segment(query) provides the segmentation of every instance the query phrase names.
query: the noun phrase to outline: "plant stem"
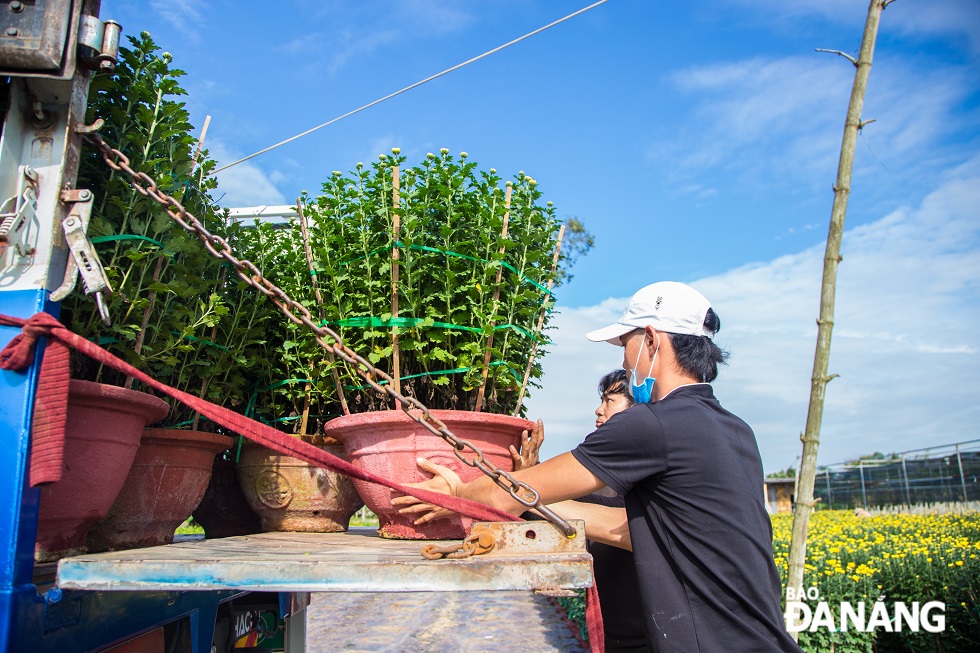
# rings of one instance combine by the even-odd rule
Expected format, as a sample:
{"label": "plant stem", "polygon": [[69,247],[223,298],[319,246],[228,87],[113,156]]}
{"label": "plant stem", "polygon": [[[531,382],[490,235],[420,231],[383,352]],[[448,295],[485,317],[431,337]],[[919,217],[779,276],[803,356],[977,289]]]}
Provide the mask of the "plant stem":
{"label": "plant stem", "polygon": [[[141,351],[150,317],[154,306],[156,295],[156,291],[154,290],[149,293],[148,302],[143,314],[140,330],[137,336],[134,346],[134,353],[138,355]],[[165,256],[160,255],[157,260],[153,275],[153,283],[159,282]],[[128,376],[125,380],[123,387],[130,390],[134,381],[134,377]]]}
{"label": "plant stem", "polygon": [[[321,322],[325,322],[325,315],[323,307],[323,299],[315,272],[315,263],[310,243],[307,219],[303,210],[302,203],[298,197],[296,204],[306,258],[311,275],[312,283],[319,311]],[[327,352],[331,372],[344,416],[350,413],[343,387],[337,370],[335,358],[332,352]],[[304,416],[302,433],[305,433],[306,420]],[[307,402],[306,411],[307,416],[309,407]]]}
{"label": "plant stem", "polygon": [[[520,410],[529,380],[538,346],[538,338],[542,332],[548,306],[550,295],[546,293],[543,298],[538,320],[535,331],[533,333],[535,337],[529,357],[522,383],[514,410],[513,415],[517,416]],[[555,274],[556,274],[565,228],[563,224],[559,231],[553,258],[550,277],[546,288],[550,291],[553,287]]]}
{"label": "plant stem", "polygon": [[[399,314],[398,298],[399,264],[400,252],[398,243],[400,234],[399,195],[400,183],[399,166],[395,165],[391,167],[392,181],[392,211],[391,288],[391,312],[393,321]],[[396,392],[401,393],[400,359],[399,344],[399,331],[397,326],[393,325],[391,331],[392,353],[392,369],[393,387]]]}
{"label": "plant stem", "polygon": [[[483,363],[482,380],[476,399],[475,411],[480,412],[483,407],[488,378],[494,338],[494,332],[492,328],[487,338],[487,344]],[[499,248],[500,264],[497,268],[492,309],[490,316],[491,327],[496,326],[496,317],[498,309],[503,268],[502,264],[505,252],[503,242]],[[501,241],[507,239],[512,193],[512,185],[507,183],[504,203],[505,209],[501,234]]]}

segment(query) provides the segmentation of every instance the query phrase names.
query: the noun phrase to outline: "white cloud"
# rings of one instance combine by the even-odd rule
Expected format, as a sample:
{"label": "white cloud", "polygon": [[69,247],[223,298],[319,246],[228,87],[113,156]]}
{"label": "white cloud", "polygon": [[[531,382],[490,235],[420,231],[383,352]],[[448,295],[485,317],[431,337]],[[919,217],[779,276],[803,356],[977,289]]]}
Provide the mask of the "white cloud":
{"label": "white cloud", "polygon": [[[843,241],[829,372],[841,375],[827,386],[819,463],[826,464],[877,451],[891,452],[975,438],[980,406],[975,396],[980,384],[980,350],[975,343],[975,326],[980,323],[980,237],[980,160],[979,156],[952,173],[918,207],[899,210],[870,223],[847,231]],[[712,301],[724,324],[717,341],[732,352],[731,364],[722,371],[714,387],[723,404],[754,427],[768,471],[790,466],[802,449],[798,436],[805,424],[816,333],[824,242],[804,251],[691,282]],[[595,383],[600,375],[622,364],[619,348],[587,342],[583,333],[616,320],[626,302],[626,297],[609,299],[597,306],[560,310],[551,355],[544,360],[544,386],[528,402],[532,416],[545,419],[547,436],[544,452],[548,457],[574,447],[591,429],[591,410],[596,403]]]}
{"label": "white cloud", "polygon": [[[925,3],[910,2],[900,11],[892,11],[883,15],[884,19],[889,20],[893,19],[898,27],[906,34],[923,34],[933,36],[959,36],[965,38],[975,52],[980,51],[980,6],[975,2],[956,0],[931,0]],[[895,4],[892,8],[897,10],[899,5]]]}
{"label": "white cloud", "polygon": [[198,9],[200,3],[190,0],[151,0],[150,5],[151,9],[169,23],[185,38],[196,43],[200,38],[200,33],[198,27],[202,20],[202,15]]}
{"label": "white cloud", "polygon": [[324,69],[331,78],[353,60],[370,55],[392,44],[402,45],[419,40],[457,32],[470,26],[475,20],[469,5],[457,1],[409,0],[385,5],[382,9],[375,5],[358,6],[350,3],[327,3],[318,7],[316,12],[324,18],[324,29],[329,31],[329,35],[320,32],[300,34],[281,47],[289,54],[301,54],[316,63],[306,67],[311,72]]}
{"label": "white cloud", "polygon": [[[276,186],[276,180],[281,181],[285,178],[278,171],[266,172],[250,161],[236,165],[217,174],[218,188],[212,194],[219,199],[220,206],[228,208],[267,205],[278,205],[290,203]],[[229,150],[224,144],[218,141],[210,141],[208,148],[212,158],[217,161],[219,167],[240,158],[240,154]]]}
{"label": "white cloud", "polygon": [[[910,35],[964,38],[975,51],[980,51],[980,6],[975,2],[959,0],[931,0],[927,2],[903,1],[889,5],[882,13],[879,28],[879,34],[894,30]],[[852,0],[798,0],[794,2],[774,3],[769,0],[729,0],[730,3],[745,8],[754,8],[769,21],[780,23],[803,20],[812,20],[815,14],[836,24],[851,25],[858,29],[865,23],[869,2],[857,3]]]}
{"label": "white cloud", "polygon": [[[686,104],[685,112],[648,149],[648,158],[661,167],[680,192],[696,194],[707,179],[730,178],[759,193],[777,188],[818,189],[828,185],[827,171],[836,169],[848,100],[855,70],[848,62],[831,54],[816,54],[780,59],[756,59],[687,68],[672,75],[669,80]],[[884,167],[893,181],[905,178],[918,180],[950,165],[951,148],[961,152],[958,136],[968,129],[975,117],[958,112],[973,87],[970,71],[950,66],[932,70],[922,63],[895,58],[875,62],[862,117],[875,121],[863,130],[855,169],[858,176]]]}

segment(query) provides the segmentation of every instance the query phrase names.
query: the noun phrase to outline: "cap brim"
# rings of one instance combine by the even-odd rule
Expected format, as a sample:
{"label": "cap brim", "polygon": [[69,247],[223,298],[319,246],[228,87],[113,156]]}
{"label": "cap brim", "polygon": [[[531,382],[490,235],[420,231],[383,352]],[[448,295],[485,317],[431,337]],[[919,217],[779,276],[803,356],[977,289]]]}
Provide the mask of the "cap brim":
{"label": "cap brim", "polygon": [[622,345],[621,337],[633,331],[636,327],[623,324],[617,323],[588,333],[586,334],[586,338],[594,342],[605,342],[618,346]]}

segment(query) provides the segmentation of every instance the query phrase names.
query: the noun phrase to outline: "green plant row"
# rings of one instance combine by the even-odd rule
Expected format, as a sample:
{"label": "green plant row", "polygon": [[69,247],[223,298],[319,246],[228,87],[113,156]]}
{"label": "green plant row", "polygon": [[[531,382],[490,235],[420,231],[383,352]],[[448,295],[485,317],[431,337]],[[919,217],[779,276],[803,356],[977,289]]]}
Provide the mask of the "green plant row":
{"label": "green plant row", "polygon": [[[275,309],[269,302],[256,301],[251,290],[207,251],[199,240],[179,227],[156,201],[137,192],[126,177],[111,170],[94,150],[85,148],[81,159],[78,187],[93,190],[95,200],[89,231],[114,292],[107,300],[112,326],[102,325],[92,300],[78,290],[62,303],[62,321],[70,328],[163,382],[235,410],[245,406],[255,378],[269,378],[269,323]],[[212,173],[216,165],[205,150],[196,157],[197,143],[182,96],[187,95],[178,82],[185,72],[172,66],[172,60],[145,31],[137,38],[129,37],[129,47],[121,47],[119,63],[114,73],[93,76],[87,121],[104,120],[101,136],[129,158],[131,167],[154,178],[160,190],[174,196],[210,230],[246,248],[252,235],[238,224],[229,224],[210,195],[217,185]],[[139,384],[81,357],[73,359],[72,377],[139,388]],[[214,427],[177,404],[163,425]]]}
{"label": "green plant row", "polygon": [[[320,323],[335,329],[348,346],[394,377],[396,346],[399,360],[397,373],[404,390],[432,408],[476,409],[481,386],[485,395],[479,409],[501,413],[524,413],[517,401],[526,376],[532,389],[541,373],[540,358],[546,353],[555,292],[575,258],[589,249],[591,238],[578,221],[572,221],[556,267],[554,261],[561,225],[551,202],[544,203],[536,181],[522,172],[506,184],[493,168],[483,172],[464,152],[455,157],[444,149],[409,168],[397,149],[370,165],[358,164],[346,175],[336,171],[329,175],[318,195],[303,194],[298,205],[307,222],[307,239],[297,219],[286,229],[260,223],[254,229],[274,254],[266,271],[287,294],[303,303]],[[273,370],[274,378],[306,379],[273,392],[274,415],[333,414],[342,411],[341,398],[352,412],[391,407],[367,386],[350,365],[329,358],[303,328],[287,324],[287,337]],[[397,204],[393,193],[396,178],[399,185]]]}
{"label": "green plant row", "polygon": [[[568,219],[560,259],[553,264],[561,226],[552,203],[544,203],[536,181],[522,172],[506,184],[495,170],[483,171],[463,153],[455,157],[443,150],[410,167],[397,151],[347,173],[332,172],[317,195],[303,194],[298,204],[308,220],[308,237],[296,220],[287,228],[267,223],[233,223],[213,199],[215,163],[194,139],[179,80],[184,74],[145,32],[120,49],[120,61],[114,73],[94,76],[87,120],[103,119],[102,138],[128,156],[132,169],[148,175],[233,248],[238,258],[250,260],[267,278],[305,306],[319,323],[336,330],[350,347],[386,373],[398,376],[404,390],[429,406],[522,414],[522,386],[535,387],[548,346],[555,288],[568,279],[571,263],[591,247],[591,237],[578,220]],[[173,221],[159,203],[135,190],[127,177],[110,169],[93,149],[83,151],[78,187],[92,190],[96,198],[89,231],[114,291],[107,302],[112,326],[102,325],[92,300],[79,291],[62,303],[62,318],[69,327],[164,383],[295,433],[314,434],[332,415],[393,407],[366,385],[356,369],[329,356],[305,327],[298,326]],[[140,384],[83,359],[73,360],[73,377],[139,388]],[[175,405],[163,426],[217,428],[185,408]]]}

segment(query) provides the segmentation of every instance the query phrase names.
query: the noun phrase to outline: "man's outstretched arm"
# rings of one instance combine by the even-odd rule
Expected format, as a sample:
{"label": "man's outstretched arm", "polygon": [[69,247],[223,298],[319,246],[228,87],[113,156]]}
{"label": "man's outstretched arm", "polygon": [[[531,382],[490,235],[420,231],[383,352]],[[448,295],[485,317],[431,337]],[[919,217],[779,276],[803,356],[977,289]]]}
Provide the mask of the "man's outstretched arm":
{"label": "man's outstretched arm", "polygon": [[[513,477],[527,484],[539,493],[542,503],[549,504],[579,497],[605,487],[604,483],[576,460],[570,453],[565,453],[532,467],[512,473]],[[420,458],[418,467],[433,474],[433,479],[412,486],[469,499],[492,506],[516,516],[528,509],[499,487],[488,477],[484,476],[469,483],[462,483],[454,471]],[[400,496],[392,500],[393,505],[402,506],[399,512],[406,515],[418,515],[414,523],[420,524],[448,516],[450,512],[410,496]]]}

